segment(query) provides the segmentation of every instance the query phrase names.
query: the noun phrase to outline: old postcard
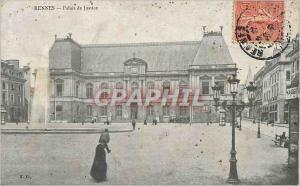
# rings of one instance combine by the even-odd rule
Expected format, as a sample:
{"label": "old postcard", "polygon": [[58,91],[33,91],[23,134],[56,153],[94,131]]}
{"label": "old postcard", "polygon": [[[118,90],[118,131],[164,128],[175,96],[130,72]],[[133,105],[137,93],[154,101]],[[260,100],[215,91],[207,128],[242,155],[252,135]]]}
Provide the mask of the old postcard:
{"label": "old postcard", "polygon": [[101,0],[46,0],[1,0],[1,81],[0,85],[1,91],[1,184],[6,185],[222,185],[298,185],[299,125],[299,0]]}

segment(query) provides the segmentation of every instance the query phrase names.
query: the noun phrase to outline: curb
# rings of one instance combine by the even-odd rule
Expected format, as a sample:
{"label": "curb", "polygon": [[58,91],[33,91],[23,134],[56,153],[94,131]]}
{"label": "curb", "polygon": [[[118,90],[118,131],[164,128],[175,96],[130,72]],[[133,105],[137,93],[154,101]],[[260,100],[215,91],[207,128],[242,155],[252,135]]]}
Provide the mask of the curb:
{"label": "curb", "polygon": [[[101,133],[105,130],[103,129],[70,129],[72,130],[66,129],[1,129],[1,134],[94,134]],[[109,133],[118,133],[133,132],[133,130],[131,129],[125,129],[123,130],[110,130]]]}

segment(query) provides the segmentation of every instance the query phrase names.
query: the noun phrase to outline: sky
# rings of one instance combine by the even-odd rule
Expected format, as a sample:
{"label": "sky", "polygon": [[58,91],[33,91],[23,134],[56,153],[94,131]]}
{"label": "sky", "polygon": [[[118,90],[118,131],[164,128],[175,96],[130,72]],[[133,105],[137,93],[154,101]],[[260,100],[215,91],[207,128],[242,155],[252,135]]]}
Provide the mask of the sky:
{"label": "sky", "polygon": [[[54,41],[55,33],[59,37],[66,37],[68,33],[72,33],[72,38],[80,44],[134,43],[145,42],[193,41],[201,40],[203,32],[201,27],[206,25],[206,30],[211,30],[216,31],[220,30],[219,26],[223,25],[223,35],[229,49],[234,62],[238,65],[241,82],[245,81],[249,67],[250,65],[254,74],[264,65],[264,61],[258,61],[248,56],[241,50],[237,44],[232,42],[233,1],[229,0],[163,1],[139,0],[123,1],[119,0],[105,1],[42,1],[16,0],[2,2],[1,7],[1,59],[20,59],[21,66],[29,63],[32,68],[48,68],[48,53],[50,48]],[[290,21],[292,28],[292,36],[294,37],[299,29],[299,0],[286,0],[285,6],[286,12],[285,11],[286,18]],[[66,6],[71,6],[76,4],[76,6],[89,6],[98,7],[97,10],[84,11],[82,10],[57,10]],[[34,6],[55,6],[55,10],[34,10]]]}

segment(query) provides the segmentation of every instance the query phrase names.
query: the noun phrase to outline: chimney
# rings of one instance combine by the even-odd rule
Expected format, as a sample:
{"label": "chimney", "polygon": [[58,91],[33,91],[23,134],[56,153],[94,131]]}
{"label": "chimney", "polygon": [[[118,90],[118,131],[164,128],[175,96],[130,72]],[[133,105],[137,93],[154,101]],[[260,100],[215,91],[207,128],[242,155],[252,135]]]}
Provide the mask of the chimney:
{"label": "chimney", "polygon": [[221,24],[220,29],[222,35],[223,26]]}
{"label": "chimney", "polygon": [[57,38],[57,34],[55,34],[55,41]]}
{"label": "chimney", "polygon": [[73,33],[68,33],[68,38],[71,38],[72,34]]}

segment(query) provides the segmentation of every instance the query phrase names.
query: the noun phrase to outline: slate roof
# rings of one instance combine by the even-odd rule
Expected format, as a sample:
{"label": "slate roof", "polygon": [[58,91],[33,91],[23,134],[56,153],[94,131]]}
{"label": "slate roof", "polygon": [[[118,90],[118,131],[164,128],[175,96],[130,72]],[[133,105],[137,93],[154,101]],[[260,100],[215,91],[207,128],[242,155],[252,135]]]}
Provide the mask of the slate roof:
{"label": "slate roof", "polygon": [[[229,51],[221,33],[219,32],[212,32],[208,33],[205,33],[201,41],[164,42],[162,43],[138,43],[116,44],[106,44],[84,45],[80,45],[75,42],[76,46],[80,46],[81,55],[80,53],[81,72],[85,73],[92,72],[123,72],[124,63],[134,57],[138,58],[146,62],[148,67],[148,71],[164,71],[185,70],[189,69],[189,65],[200,65],[223,64],[234,64],[230,55]],[[67,57],[68,55],[61,56],[56,54],[63,50],[60,50],[54,54],[49,53],[51,59],[51,55],[60,60],[52,60],[56,62],[65,60],[60,59],[62,57]],[[57,45],[64,44],[61,42],[54,42],[54,46]],[[50,68],[53,67],[57,68],[57,64],[51,65],[51,61],[50,62]],[[64,41],[74,41],[70,38]],[[61,65],[62,68],[67,65]],[[60,46],[55,48],[61,48]]]}
{"label": "slate roof", "polygon": [[227,46],[221,34],[217,32],[209,32],[205,34],[200,44],[196,55],[193,62],[193,65],[203,65],[224,64],[234,64]]}
{"label": "slate roof", "polygon": [[197,51],[200,41],[192,42],[179,42],[157,43],[148,43],[126,44],[98,45],[82,45],[82,63],[81,67],[83,72],[94,72],[95,70],[99,72],[123,72],[123,63],[129,59],[133,58],[133,53],[135,53],[136,58],[142,59],[147,63],[149,71],[163,71],[180,70],[184,70],[188,69],[188,65],[191,64]]}

